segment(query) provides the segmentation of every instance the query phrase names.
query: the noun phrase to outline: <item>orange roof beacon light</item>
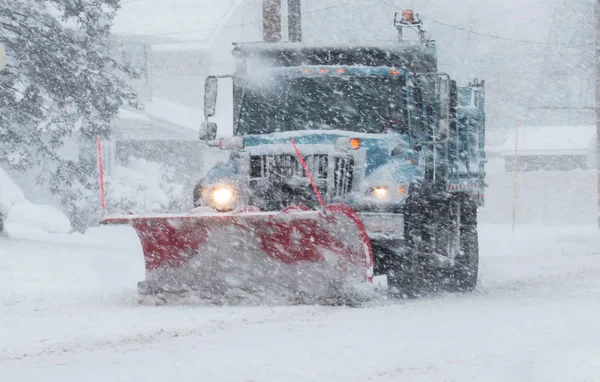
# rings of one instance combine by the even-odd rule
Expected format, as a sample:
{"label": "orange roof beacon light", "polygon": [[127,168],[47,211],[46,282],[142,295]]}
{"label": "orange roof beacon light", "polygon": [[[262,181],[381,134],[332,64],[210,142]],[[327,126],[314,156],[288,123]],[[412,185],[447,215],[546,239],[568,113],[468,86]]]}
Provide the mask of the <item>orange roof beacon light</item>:
{"label": "orange roof beacon light", "polygon": [[338,73],[345,73],[348,71],[344,68],[339,68],[335,71]]}
{"label": "orange roof beacon light", "polygon": [[398,41],[404,41],[403,29],[408,29],[412,30],[417,33],[422,43],[431,41],[431,35],[423,29],[423,23],[418,13],[416,13],[411,9],[404,9],[400,15],[397,11],[394,16],[394,25],[398,31]]}
{"label": "orange roof beacon light", "polygon": [[319,71],[319,73],[324,74],[328,73],[328,69],[326,68],[320,68]]}
{"label": "orange roof beacon light", "polygon": [[350,149],[355,150],[356,150],[360,149],[361,145],[361,140],[358,138],[353,138],[351,139],[350,140]]}
{"label": "orange roof beacon light", "polygon": [[413,24],[415,20],[414,13],[414,11],[410,9],[407,9],[402,11],[402,21],[407,24]]}
{"label": "orange roof beacon light", "polygon": [[392,69],[390,70],[390,74],[396,76],[400,74],[400,72],[398,70]]}

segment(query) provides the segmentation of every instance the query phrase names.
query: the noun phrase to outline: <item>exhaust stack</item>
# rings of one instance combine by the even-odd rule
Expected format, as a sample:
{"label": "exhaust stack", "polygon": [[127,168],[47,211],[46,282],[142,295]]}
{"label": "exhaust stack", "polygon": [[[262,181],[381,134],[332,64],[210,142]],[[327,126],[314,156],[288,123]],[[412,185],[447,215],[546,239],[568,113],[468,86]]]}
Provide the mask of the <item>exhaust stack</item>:
{"label": "exhaust stack", "polygon": [[302,42],[302,28],[301,5],[301,0],[288,0],[288,30],[289,38],[290,42]]}
{"label": "exhaust stack", "polygon": [[263,0],[263,40],[266,42],[280,42],[282,33],[281,22],[281,0]]}

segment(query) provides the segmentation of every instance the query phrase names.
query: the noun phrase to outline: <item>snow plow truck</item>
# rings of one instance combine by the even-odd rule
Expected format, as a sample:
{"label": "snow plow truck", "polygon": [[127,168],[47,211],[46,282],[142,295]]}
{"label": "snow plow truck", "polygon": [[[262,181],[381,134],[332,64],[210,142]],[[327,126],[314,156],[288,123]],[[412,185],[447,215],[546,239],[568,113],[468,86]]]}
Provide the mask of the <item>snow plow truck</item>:
{"label": "snow plow truck", "polygon": [[[399,41],[366,44],[248,43],[234,44],[235,74],[206,77],[204,106],[205,120],[200,127],[200,140],[228,152],[228,160],[213,166],[197,184],[193,193],[194,208],[187,214],[123,215],[103,217],[102,224],[131,224],[137,231],[145,254],[147,278],[138,285],[141,295],[189,292],[227,294],[233,289],[264,296],[291,289],[294,296],[311,294],[325,296],[343,291],[347,283],[372,284],[374,276],[382,276],[392,296],[411,296],[419,285],[434,283],[466,292],[476,287],[478,272],[477,210],[484,202],[485,122],[483,80],[460,86],[446,74],[438,72],[436,45],[411,10],[393,18],[399,34]],[[231,83],[233,135],[224,136],[214,118],[219,88],[227,79]],[[415,31],[416,41],[403,39],[404,30]]]}

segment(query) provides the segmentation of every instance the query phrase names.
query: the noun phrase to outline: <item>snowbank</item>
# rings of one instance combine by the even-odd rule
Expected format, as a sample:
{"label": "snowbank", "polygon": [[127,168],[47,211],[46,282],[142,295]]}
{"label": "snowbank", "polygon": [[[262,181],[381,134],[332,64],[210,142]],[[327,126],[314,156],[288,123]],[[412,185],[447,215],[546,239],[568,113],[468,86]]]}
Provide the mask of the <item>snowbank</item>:
{"label": "snowbank", "polygon": [[107,179],[107,211],[112,212],[159,212],[190,209],[185,207],[186,194],[184,185],[173,182],[175,176],[174,169],[166,165],[141,158],[130,157],[126,165],[116,166],[114,174],[111,178]]}
{"label": "snowbank", "polygon": [[23,192],[12,180],[5,171],[0,168],[0,213],[7,214],[13,205],[19,204],[27,202]]}
{"label": "snowbank", "polygon": [[4,170],[0,169],[0,212],[3,217],[5,230],[12,236],[21,237],[41,233],[69,233],[72,229],[70,221],[64,213],[55,207],[48,205],[36,205],[26,199],[23,192],[12,180]]}

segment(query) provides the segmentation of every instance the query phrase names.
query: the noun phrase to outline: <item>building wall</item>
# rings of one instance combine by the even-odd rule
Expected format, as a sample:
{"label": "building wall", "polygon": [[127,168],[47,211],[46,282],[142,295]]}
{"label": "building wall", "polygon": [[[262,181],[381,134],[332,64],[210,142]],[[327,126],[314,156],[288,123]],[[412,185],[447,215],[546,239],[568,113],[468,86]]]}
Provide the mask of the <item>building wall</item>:
{"label": "building wall", "polygon": [[[235,7],[209,41],[201,41],[189,40],[165,42],[153,46],[152,63],[153,93],[155,97],[162,98],[191,107],[198,108],[203,108],[204,79],[208,74],[228,74],[233,72],[235,67],[231,54],[234,42],[260,41],[262,37],[261,23],[262,11],[261,2],[254,0],[245,0]],[[223,87],[222,92],[227,95],[227,89]]]}
{"label": "building wall", "polygon": [[[516,159],[517,171],[522,172],[566,171],[579,170],[586,170],[591,168],[588,154],[584,152],[580,154],[566,155],[521,155]],[[515,167],[515,156],[505,156],[504,159],[506,172],[513,172]]]}
{"label": "building wall", "polygon": [[203,96],[204,80],[205,76],[209,74],[209,59],[205,50],[194,49],[184,50],[170,50],[154,49],[152,56],[153,93],[155,97],[161,98],[187,106],[195,108],[201,108],[203,104]]}

